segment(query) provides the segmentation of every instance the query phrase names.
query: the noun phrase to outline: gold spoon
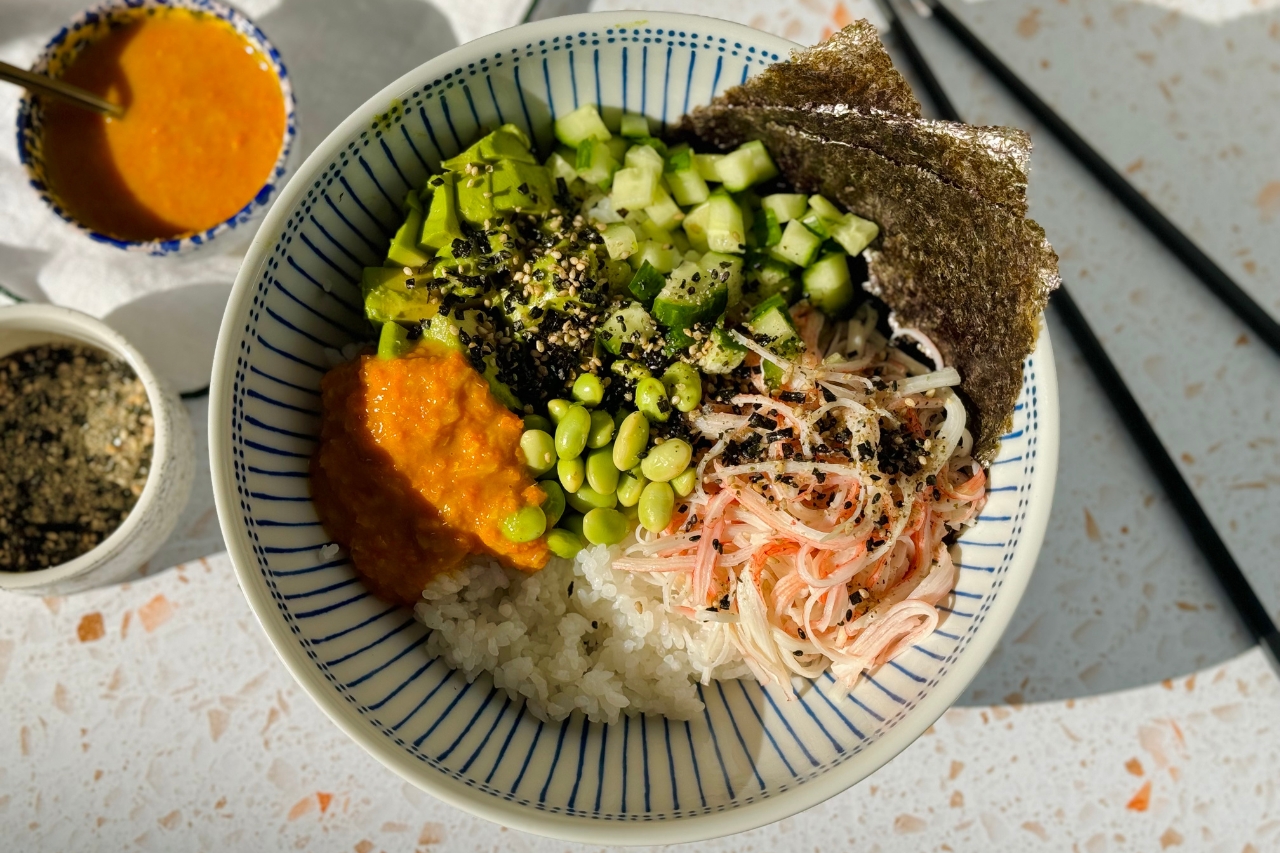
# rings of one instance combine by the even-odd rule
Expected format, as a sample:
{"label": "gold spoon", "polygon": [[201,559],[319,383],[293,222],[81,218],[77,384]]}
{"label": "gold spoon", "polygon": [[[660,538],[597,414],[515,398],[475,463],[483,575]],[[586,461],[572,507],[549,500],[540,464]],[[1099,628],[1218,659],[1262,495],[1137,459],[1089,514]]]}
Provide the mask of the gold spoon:
{"label": "gold spoon", "polygon": [[38,93],[51,96],[110,117],[119,118],[125,114],[123,108],[100,98],[80,88],[50,77],[32,72],[0,61],[0,80],[11,82]]}

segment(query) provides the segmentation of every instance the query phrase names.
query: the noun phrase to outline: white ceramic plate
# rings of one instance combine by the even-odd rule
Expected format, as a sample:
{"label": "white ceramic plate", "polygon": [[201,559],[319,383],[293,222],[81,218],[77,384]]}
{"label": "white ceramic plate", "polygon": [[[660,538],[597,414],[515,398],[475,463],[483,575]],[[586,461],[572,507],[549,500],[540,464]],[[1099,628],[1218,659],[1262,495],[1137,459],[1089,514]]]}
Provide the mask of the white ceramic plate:
{"label": "white ceramic plate", "polygon": [[1056,465],[1058,425],[1056,380],[1048,334],[1028,361],[1014,424],[991,470],[990,499],[981,519],[961,540],[959,583],[937,632],[841,696],[829,678],[801,684],[797,701],[777,699],[750,682],[719,683],[702,690],[707,712],[689,723],[651,716],[603,726],[574,716],[562,723],[542,723],[483,678],[471,684],[422,649],[426,632],[408,613],[370,595],[342,555],[325,561],[319,551],[328,541],[308,497],[307,466],[318,425],[318,385],[330,351],[366,336],[358,284],[361,266],[380,263],[406,188],[419,185],[431,168],[500,122],[516,122],[546,147],[553,118],[587,102],[639,112],[665,124],[787,54],[795,45],[736,24],[682,15],[613,13],[577,16],[530,24],[479,39],[426,63],[374,97],[318,147],[283,191],[247,255],[225,315],[217,352],[210,413],[211,464],[221,524],[242,588],[281,657],[311,696],[340,727],[387,766],[440,799],[514,828],[580,841],[644,844],[688,841],[737,832],[791,815],[842,791],[885,763],[924,731],[962,693],[1004,629],[1033,569],[1048,517]]}

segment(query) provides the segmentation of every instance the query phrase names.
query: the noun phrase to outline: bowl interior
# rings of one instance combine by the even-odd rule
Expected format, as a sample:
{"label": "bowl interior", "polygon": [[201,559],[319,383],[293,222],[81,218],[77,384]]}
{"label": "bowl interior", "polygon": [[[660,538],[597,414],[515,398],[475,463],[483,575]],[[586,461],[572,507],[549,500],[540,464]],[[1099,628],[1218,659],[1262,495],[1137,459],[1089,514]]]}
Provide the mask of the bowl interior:
{"label": "bowl interior", "polygon": [[[798,811],[838,792],[883,764],[931,724],[964,688],[1002,631],[1034,564],[1048,511],[1056,454],[1056,388],[1047,334],[1027,364],[1014,424],[991,470],[991,498],[982,517],[958,546],[960,577],[937,632],[844,694],[829,677],[801,684],[795,702],[775,697],[753,682],[713,683],[700,689],[706,712],[687,722],[652,715],[601,726],[574,716],[563,722],[542,722],[482,677],[472,683],[423,651],[426,631],[407,610],[384,604],[366,590],[342,554],[326,560],[319,551],[329,541],[308,498],[308,464],[318,426],[319,379],[344,346],[367,338],[358,283],[362,266],[380,264],[404,194],[437,164],[498,123],[519,123],[547,150],[553,118],[589,101],[601,105],[606,117],[623,109],[645,113],[658,129],[787,53],[790,44],[731,23],[677,15],[626,16],[600,14],[537,23],[478,40],[419,68],[376,97],[331,136],[302,167],[265,223],[239,276],[220,338],[210,426],[215,486],[223,529],[244,590],[285,662],[331,717],[385,764],[442,799],[517,828],[579,840],[622,843],[684,841],[742,830]],[[620,835],[616,822],[644,822]]]}
{"label": "bowl interior", "polygon": [[277,51],[259,28],[241,12],[217,0],[106,0],[79,15],[50,40],[32,68],[35,72],[60,77],[80,52],[122,21],[133,20],[140,10],[169,7],[187,9],[215,16],[229,25],[269,61],[281,88],[285,109],[285,131],[276,160],[262,187],[233,216],[202,231],[169,239],[137,241],[123,240],[95,230],[78,221],[62,204],[47,179],[43,138],[44,115],[41,99],[26,92],[21,99],[17,120],[19,156],[33,188],[58,217],[95,241],[128,251],[156,255],[165,255],[192,250],[208,243],[220,234],[245,224],[266,208],[287,171],[288,160],[297,132],[292,83]]}

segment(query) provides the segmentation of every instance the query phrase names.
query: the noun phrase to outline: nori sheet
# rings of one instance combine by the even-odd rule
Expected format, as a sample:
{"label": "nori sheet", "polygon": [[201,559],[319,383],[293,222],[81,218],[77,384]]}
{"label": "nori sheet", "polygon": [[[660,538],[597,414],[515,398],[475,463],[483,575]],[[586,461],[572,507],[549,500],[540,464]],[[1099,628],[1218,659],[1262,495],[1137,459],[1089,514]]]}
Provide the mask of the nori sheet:
{"label": "nori sheet", "polygon": [[1025,217],[1030,138],[1018,129],[974,126],[920,119],[916,102],[868,23],[860,20],[821,44],[772,67],[684,118],[679,132],[724,150],[754,138],[765,142],[783,174],[798,190],[823,194],[880,226],[881,235],[868,250],[869,290],[891,307],[895,324],[926,333],[960,373],[978,460],[988,463],[996,453],[999,438],[1011,425],[1013,408],[1022,385],[1022,363],[1034,348],[1041,312],[1058,283],[1057,259],[1040,225]]}

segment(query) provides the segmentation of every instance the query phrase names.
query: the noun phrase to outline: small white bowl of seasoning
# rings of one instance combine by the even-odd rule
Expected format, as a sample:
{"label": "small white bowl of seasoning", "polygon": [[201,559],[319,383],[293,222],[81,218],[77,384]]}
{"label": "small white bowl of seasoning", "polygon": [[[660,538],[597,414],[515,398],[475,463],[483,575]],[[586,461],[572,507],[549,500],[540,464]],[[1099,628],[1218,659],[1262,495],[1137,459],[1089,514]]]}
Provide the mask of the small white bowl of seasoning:
{"label": "small white bowl of seasoning", "polygon": [[117,332],[93,317],[60,306],[31,304],[0,308],[0,538],[0,590],[44,595],[69,593],[116,582],[138,570],[171,534],[190,496],[195,463],[192,427],[178,396],[157,377],[136,349]]}

